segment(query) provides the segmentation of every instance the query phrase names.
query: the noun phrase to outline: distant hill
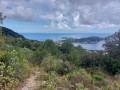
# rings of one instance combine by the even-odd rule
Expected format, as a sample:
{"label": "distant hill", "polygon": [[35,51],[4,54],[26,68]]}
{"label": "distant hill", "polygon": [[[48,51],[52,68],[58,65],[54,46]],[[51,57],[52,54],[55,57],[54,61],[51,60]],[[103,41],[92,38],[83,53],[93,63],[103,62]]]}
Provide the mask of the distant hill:
{"label": "distant hill", "polygon": [[24,36],[17,33],[12,30],[5,27],[2,27],[2,34],[6,36],[8,36],[16,38],[20,38],[25,39],[25,37]]}
{"label": "distant hill", "polygon": [[71,38],[64,38],[66,39],[61,41],[68,41],[74,43],[78,43],[91,44],[98,43],[98,42],[103,40],[103,38],[99,37],[91,36],[93,37],[80,38],[81,39]]}

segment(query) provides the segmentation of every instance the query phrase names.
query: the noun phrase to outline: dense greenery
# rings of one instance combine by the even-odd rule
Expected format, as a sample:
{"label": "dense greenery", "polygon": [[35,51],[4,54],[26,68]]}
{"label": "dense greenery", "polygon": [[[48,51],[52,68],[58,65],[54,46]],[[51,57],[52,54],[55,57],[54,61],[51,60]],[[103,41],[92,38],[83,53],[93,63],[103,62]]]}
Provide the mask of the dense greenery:
{"label": "dense greenery", "polygon": [[[106,50],[110,53],[106,54],[103,54],[103,51],[99,52],[85,51],[80,45],[76,47],[71,43],[70,42],[66,42],[62,43],[63,44],[59,46],[55,44],[52,40],[46,40],[45,42],[41,42],[34,40],[29,40],[24,38],[20,35],[8,30],[3,32],[7,34],[0,34],[0,89],[10,90],[10,89],[15,87],[18,83],[28,77],[32,72],[31,73],[31,68],[36,65],[38,65],[40,69],[41,72],[38,78],[38,80],[43,80],[47,82],[45,84],[40,86],[39,89],[50,90],[55,90],[55,89],[59,90],[63,89],[64,90],[115,90],[113,89],[118,90],[120,89],[120,83],[117,78],[116,80],[114,77],[120,74],[120,62],[118,57],[120,57],[118,53],[119,51],[119,46],[115,51],[116,55],[112,55],[111,48],[113,47],[109,46],[110,41],[105,43]],[[119,34],[114,34],[117,35]],[[113,82],[108,82],[111,81]]]}
{"label": "dense greenery", "polygon": [[120,60],[120,29],[119,31],[112,35],[105,38],[105,42],[104,46],[107,52],[108,50],[109,54],[109,55],[116,59]]}
{"label": "dense greenery", "polygon": [[25,39],[25,37],[17,33],[12,30],[5,27],[2,27],[2,34],[6,36],[14,37],[15,38],[20,38]]}
{"label": "dense greenery", "polygon": [[11,46],[4,44],[5,47],[2,48],[2,51],[0,51],[1,55],[0,53],[0,89],[10,90],[8,89],[15,87],[16,84],[17,86],[18,81],[20,81],[28,77],[31,72],[30,67],[30,65],[27,60],[29,57],[29,53],[33,51],[27,50],[29,49],[19,48],[15,48],[12,46]]}

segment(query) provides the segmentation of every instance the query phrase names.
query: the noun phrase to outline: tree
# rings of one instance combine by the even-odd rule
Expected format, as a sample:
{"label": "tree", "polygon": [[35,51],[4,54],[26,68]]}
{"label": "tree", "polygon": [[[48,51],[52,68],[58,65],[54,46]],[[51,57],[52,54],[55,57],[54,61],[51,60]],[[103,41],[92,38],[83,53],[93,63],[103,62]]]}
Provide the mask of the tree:
{"label": "tree", "polygon": [[69,54],[72,52],[73,52],[74,48],[73,44],[69,42],[64,42],[61,47],[61,51],[64,53]]}
{"label": "tree", "polygon": [[33,46],[30,40],[25,40],[22,45],[24,45],[21,47],[26,47],[27,48],[32,49]]}
{"label": "tree", "polygon": [[34,52],[32,62],[38,64],[39,65],[42,61],[44,57],[48,55],[47,51],[44,49],[40,51],[39,49]]}
{"label": "tree", "polygon": [[81,55],[85,53],[85,51],[79,44],[76,48],[77,52]]}
{"label": "tree", "polygon": [[105,48],[105,50],[109,52],[110,56],[111,56],[116,59],[120,59],[120,30],[111,36],[106,37],[105,40],[105,44],[103,45]]}
{"label": "tree", "polygon": [[104,56],[103,60],[105,65],[103,66],[105,70],[109,73],[113,75],[118,74],[120,73],[120,64],[119,60],[116,60],[111,57],[110,58],[107,54],[106,56]]}
{"label": "tree", "polygon": [[46,50],[53,55],[56,55],[58,51],[58,49],[56,45],[53,41],[54,40],[49,40],[49,39],[45,41],[42,47],[42,49],[45,49]]}

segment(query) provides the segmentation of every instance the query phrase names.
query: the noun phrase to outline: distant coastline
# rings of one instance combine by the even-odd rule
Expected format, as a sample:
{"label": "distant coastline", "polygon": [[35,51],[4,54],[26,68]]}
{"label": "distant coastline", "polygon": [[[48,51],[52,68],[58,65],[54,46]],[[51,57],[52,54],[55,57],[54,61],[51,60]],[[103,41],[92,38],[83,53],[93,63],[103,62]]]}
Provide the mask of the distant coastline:
{"label": "distant coastline", "polygon": [[[75,39],[90,37],[95,36],[104,38],[110,35],[113,35],[110,33],[19,33],[22,35],[26,38],[32,40],[37,40],[43,42],[48,39],[50,39],[54,41],[55,42],[61,43],[61,40],[65,40],[66,39],[62,37],[73,38],[77,38]],[[76,46],[81,45],[84,49],[91,50],[104,50],[104,48],[102,47],[104,43],[103,39],[102,41],[100,41],[97,43],[90,44],[86,43],[87,44],[83,43],[73,43],[75,47]]]}
{"label": "distant coastline", "polygon": [[84,38],[76,39],[78,38],[73,38],[61,37],[66,40],[60,40],[63,42],[67,41],[72,43],[76,43],[89,44],[94,44],[99,42],[103,40],[105,38],[102,37],[93,36]]}

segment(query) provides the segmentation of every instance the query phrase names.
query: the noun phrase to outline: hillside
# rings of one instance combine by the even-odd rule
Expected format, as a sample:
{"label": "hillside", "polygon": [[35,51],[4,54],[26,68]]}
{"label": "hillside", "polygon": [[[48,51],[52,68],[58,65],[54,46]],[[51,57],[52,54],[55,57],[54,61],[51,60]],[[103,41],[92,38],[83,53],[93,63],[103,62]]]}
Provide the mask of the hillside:
{"label": "hillside", "polygon": [[91,52],[86,51],[80,46],[75,47],[72,43],[68,42],[63,42],[61,46],[56,45],[54,41],[50,40],[46,40],[45,42],[41,42],[27,39],[24,40],[16,37],[22,37],[22,36],[16,33],[11,30],[4,28],[3,31],[4,31],[3,35],[0,35],[0,45],[1,43],[0,52],[0,90],[10,90],[14,88],[15,88],[15,90],[64,90],[120,90],[120,80],[119,76],[120,72],[120,63],[119,54],[114,54],[118,56],[111,56],[111,54],[104,55],[101,53]]}
{"label": "hillside", "polygon": [[5,27],[2,27],[2,34],[6,36],[14,37],[15,38],[20,38],[25,39],[25,37],[17,33],[12,30]]}

